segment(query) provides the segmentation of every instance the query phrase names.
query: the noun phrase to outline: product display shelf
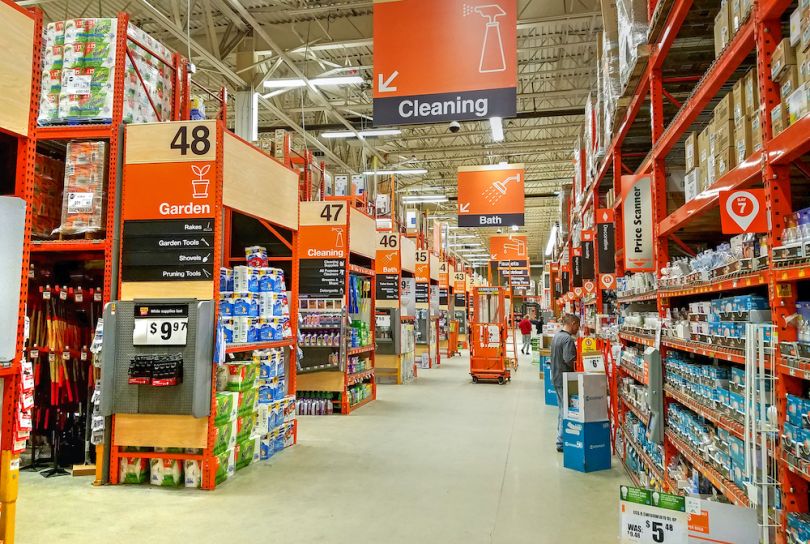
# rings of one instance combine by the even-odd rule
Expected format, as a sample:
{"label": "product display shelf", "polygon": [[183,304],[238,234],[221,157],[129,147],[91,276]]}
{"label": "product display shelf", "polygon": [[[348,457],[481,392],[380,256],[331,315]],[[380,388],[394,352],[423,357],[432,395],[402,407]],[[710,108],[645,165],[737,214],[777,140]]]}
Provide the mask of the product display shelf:
{"label": "product display shelf", "polygon": [[804,264],[799,266],[775,267],[771,273],[776,282],[786,282],[810,279],[810,266]]}
{"label": "product display shelf", "polygon": [[647,385],[648,381],[643,374],[633,367],[628,364],[622,363],[619,364],[619,369],[640,383]]}
{"label": "product display shelf", "polygon": [[768,285],[770,279],[771,273],[767,271],[760,271],[751,274],[747,274],[737,277],[729,279],[723,279],[692,287],[666,288],[660,289],[660,296],[668,298],[683,297],[695,295],[718,293]]}
{"label": "product display shelf", "polygon": [[709,345],[701,342],[670,338],[662,338],[661,345],[665,347],[682,351],[719,359],[730,362],[740,364],[745,364],[745,357],[743,352]]}
{"label": "product display shelf", "polygon": [[[174,299],[181,293],[186,297],[219,301],[221,289],[219,274],[221,268],[240,263],[246,247],[258,244],[267,246],[271,264],[285,269],[285,279],[289,296],[291,338],[280,341],[227,346],[228,357],[257,348],[284,345],[289,347],[286,372],[287,396],[296,393],[296,366],[297,298],[299,279],[297,247],[298,215],[298,179],[295,173],[227,129],[221,119],[127,125],[121,212],[123,231],[130,225],[164,221],[165,215],[160,211],[164,196],[150,184],[157,185],[173,194],[177,200],[197,204],[180,212],[174,219],[204,225],[213,238],[210,279],[206,273],[195,280],[170,281],[138,270],[139,263],[122,266],[119,284],[120,300],[152,299]],[[209,416],[195,419],[192,415],[116,413],[112,416],[109,473],[109,483],[119,484],[119,466],[124,458],[139,458],[140,452],[125,451],[125,447],[169,447],[202,451],[200,488],[210,490],[216,488],[221,456],[213,454],[216,435],[215,411],[217,390],[217,364],[212,364]],[[185,153],[171,145],[182,133],[199,140],[194,153]],[[147,452],[151,459],[177,459],[173,453]],[[207,177],[203,194],[188,180]],[[125,234],[121,245],[122,261],[127,263],[128,239]],[[297,435],[297,421],[284,425],[292,428],[293,444]],[[220,318],[218,303],[214,322]],[[228,478],[233,473],[227,466]]]}
{"label": "product display shelf", "polygon": [[241,353],[259,350],[288,347],[292,347],[296,344],[294,339],[289,339],[283,340],[265,342],[228,344],[226,348],[226,353]]}
{"label": "product display shelf", "polygon": [[656,300],[658,295],[658,291],[653,291],[634,295],[621,297],[617,297],[617,302],[626,304],[635,302],[652,301]]}
{"label": "product display shelf", "polygon": [[654,346],[655,342],[655,337],[651,335],[646,335],[622,331],[619,334],[619,338],[623,340],[640,344],[647,346]]}
{"label": "product display shelf", "polygon": [[726,430],[737,438],[744,439],[744,425],[728,417],[724,414],[716,410],[710,408],[698,402],[688,395],[681,392],[669,385],[664,386],[665,395],[712,422],[717,426]]}
{"label": "product display shelf", "polygon": [[642,421],[647,421],[650,415],[648,411],[647,413],[638,406],[632,402],[624,395],[620,393],[618,396],[622,403]]}
{"label": "product display shelf", "polygon": [[[28,216],[31,212],[34,196],[34,176],[36,145],[36,120],[40,88],[43,13],[39,10],[27,10],[8,0],[0,0],[0,26],[4,30],[0,42],[5,52],[0,61],[0,71],[4,76],[0,81],[0,148],[8,159],[0,176],[8,183],[2,197],[15,197],[25,202],[26,216],[23,227],[22,255],[6,255],[9,260],[5,265],[9,275],[5,277],[9,282],[19,281],[19,301],[10,292],[5,295],[9,304],[1,309],[14,333],[14,352],[12,360],[3,363],[0,373],[3,385],[1,398],[3,418],[0,445],[0,541],[15,542],[17,484],[19,480],[20,454],[25,448],[25,437],[29,430],[20,425],[22,412],[21,393],[21,373],[24,354],[26,309],[29,286],[28,276],[31,246],[31,222]],[[12,269],[11,264],[18,256],[22,265],[19,270]]]}
{"label": "product display shelf", "polygon": [[[329,397],[334,410],[326,413],[346,415],[376,398],[375,320],[374,315],[376,273],[374,269],[377,245],[375,220],[361,210],[350,205],[354,200],[349,197],[331,197],[327,200],[301,202],[298,246],[302,271],[300,301],[302,315],[316,320],[325,315],[333,315],[340,310],[341,325],[337,344],[301,346],[304,353],[296,385],[300,398],[305,400],[310,393],[322,403]],[[350,373],[350,357],[361,361],[368,359],[369,368]],[[352,402],[352,396],[361,388],[369,394],[359,402]],[[352,346],[352,333],[356,330],[357,342],[369,341],[366,345]],[[323,357],[329,357],[329,365],[324,364]],[[358,327],[352,327],[352,322],[358,322]],[[357,292],[362,287],[363,295]]]}
{"label": "product display shelf", "polygon": [[665,482],[664,474],[662,468],[655,464],[651,457],[647,453],[634,439],[630,437],[629,433],[624,430],[623,435],[627,444],[633,448],[648,470],[652,472],[655,477],[661,482]]}
{"label": "product display shelf", "polygon": [[749,502],[743,490],[738,487],[732,482],[725,478],[713,468],[708,465],[681,439],[673,432],[669,429],[665,431],[665,438],[689,463],[709,480],[731,503],[741,506],[749,506]]}
{"label": "product display shelf", "polygon": [[779,462],[791,473],[799,477],[808,482],[810,482],[810,467],[807,462],[803,462],[792,456],[788,456],[783,453],[779,458]]}

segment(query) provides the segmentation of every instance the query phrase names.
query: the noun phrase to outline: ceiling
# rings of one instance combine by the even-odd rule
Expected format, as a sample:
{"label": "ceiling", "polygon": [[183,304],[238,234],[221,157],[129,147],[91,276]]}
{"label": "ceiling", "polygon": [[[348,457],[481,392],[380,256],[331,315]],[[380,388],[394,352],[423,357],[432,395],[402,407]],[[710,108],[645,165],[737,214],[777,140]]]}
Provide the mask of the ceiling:
{"label": "ceiling", "polygon": [[[384,165],[429,169],[427,176],[399,178],[400,187],[436,186],[450,198],[449,204],[430,212],[445,215],[455,209],[456,171],[458,166],[496,163],[502,161],[526,164],[526,225],[522,230],[528,234],[531,261],[540,262],[551,225],[558,217],[559,202],[555,194],[562,184],[570,183],[573,174],[572,151],[583,122],[585,100],[596,81],[596,41],[602,23],[598,0],[518,0],[518,118],[504,121],[505,142],[493,143],[488,122],[465,122],[455,135],[444,124],[403,127],[401,136],[350,141],[323,140],[317,136],[323,130],[370,127],[372,115],[370,83],[373,77],[372,0],[19,0],[20,5],[41,7],[47,21],[78,17],[114,16],[121,11],[128,12],[135,24],[192,59],[197,68],[193,80],[213,90],[224,84],[231,93],[252,83],[261,93],[263,79],[331,75],[361,75],[369,84],[347,87],[323,87],[319,91],[295,89],[261,99],[259,117],[260,133],[282,128],[296,130],[294,145],[320,153],[333,171],[359,171],[369,167],[374,157]],[[239,50],[259,52],[250,61],[236,60]],[[491,229],[477,229],[485,237]]]}

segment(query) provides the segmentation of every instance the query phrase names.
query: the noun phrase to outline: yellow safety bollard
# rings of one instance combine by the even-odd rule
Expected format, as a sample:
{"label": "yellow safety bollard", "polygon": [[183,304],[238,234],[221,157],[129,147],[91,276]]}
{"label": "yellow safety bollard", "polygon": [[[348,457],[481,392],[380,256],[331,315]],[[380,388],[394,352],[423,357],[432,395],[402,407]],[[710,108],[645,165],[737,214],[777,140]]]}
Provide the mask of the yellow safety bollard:
{"label": "yellow safety bollard", "polygon": [[3,544],[14,544],[16,517],[16,503],[18,495],[19,476],[20,460],[19,456],[14,454],[10,450],[0,452],[0,534]]}

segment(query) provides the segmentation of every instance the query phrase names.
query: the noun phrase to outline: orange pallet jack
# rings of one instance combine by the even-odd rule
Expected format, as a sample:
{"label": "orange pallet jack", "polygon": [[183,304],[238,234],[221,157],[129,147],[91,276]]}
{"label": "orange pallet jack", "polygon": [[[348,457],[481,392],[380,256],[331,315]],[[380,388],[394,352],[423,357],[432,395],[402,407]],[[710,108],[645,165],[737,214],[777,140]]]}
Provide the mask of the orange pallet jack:
{"label": "orange pallet jack", "polygon": [[477,383],[481,380],[496,380],[500,385],[511,379],[511,372],[506,365],[506,352],[507,328],[505,310],[505,289],[501,287],[474,287],[473,292],[473,307],[471,327],[472,331],[470,363],[470,373],[473,383]]}

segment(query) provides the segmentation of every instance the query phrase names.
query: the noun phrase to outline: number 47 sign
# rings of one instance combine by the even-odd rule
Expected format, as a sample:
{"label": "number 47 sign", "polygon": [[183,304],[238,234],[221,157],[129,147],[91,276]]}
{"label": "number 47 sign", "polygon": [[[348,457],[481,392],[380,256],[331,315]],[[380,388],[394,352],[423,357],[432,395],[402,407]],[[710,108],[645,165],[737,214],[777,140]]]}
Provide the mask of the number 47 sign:
{"label": "number 47 sign", "polygon": [[768,219],[764,189],[743,189],[745,190],[727,191],[720,193],[720,207],[722,230],[723,234],[757,233],[768,232]]}
{"label": "number 47 sign", "polygon": [[620,514],[621,518],[620,539],[621,544],[688,544],[688,515],[686,510],[684,497],[643,489],[626,486],[620,486]]}

